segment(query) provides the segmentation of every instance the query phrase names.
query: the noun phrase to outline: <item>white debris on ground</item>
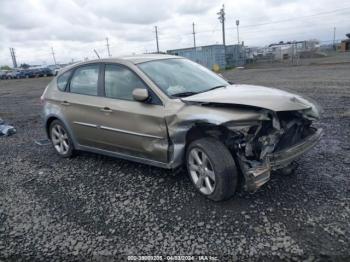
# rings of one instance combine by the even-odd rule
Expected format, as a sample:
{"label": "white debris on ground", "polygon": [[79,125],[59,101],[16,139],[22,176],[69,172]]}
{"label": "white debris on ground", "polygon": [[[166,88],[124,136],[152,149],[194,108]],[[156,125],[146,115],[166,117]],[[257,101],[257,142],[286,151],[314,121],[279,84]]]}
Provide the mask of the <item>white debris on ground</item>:
{"label": "white debris on ground", "polygon": [[8,136],[12,135],[16,133],[16,129],[13,126],[6,124],[5,123],[0,117],[0,136]]}

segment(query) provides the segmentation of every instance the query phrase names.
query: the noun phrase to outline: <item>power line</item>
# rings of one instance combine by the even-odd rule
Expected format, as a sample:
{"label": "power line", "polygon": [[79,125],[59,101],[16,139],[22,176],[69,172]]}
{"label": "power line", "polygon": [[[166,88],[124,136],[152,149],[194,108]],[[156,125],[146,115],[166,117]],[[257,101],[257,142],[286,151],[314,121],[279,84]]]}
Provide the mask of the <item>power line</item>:
{"label": "power line", "polygon": [[350,7],[345,7],[347,8],[336,9],[329,11],[321,12],[310,15],[308,15],[296,17],[280,20],[277,20],[269,22],[256,24],[252,24],[240,27],[243,28],[254,27],[258,26],[262,26],[271,24],[287,22],[296,20],[301,19],[313,17],[323,15],[331,14],[339,12],[339,11],[342,12],[348,9],[350,9]]}
{"label": "power line", "polygon": [[[252,24],[243,26],[241,26],[241,28],[245,28],[262,26],[279,23],[289,22],[291,21],[303,19],[313,17],[325,15],[327,15],[340,12],[341,13],[345,11],[346,13],[350,7],[345,7],[345,8],[330,10],[332,11],[326,11],[309,15],[296,17],[281,20],[277,20],[263,23]],[[220,31],[220,29],[212,29],[214,30],[209,30],[197,31],[197,35],[199,33],[212,33],[215,31]],[[227,29],[234,29],[234,27],[227,27]]]}

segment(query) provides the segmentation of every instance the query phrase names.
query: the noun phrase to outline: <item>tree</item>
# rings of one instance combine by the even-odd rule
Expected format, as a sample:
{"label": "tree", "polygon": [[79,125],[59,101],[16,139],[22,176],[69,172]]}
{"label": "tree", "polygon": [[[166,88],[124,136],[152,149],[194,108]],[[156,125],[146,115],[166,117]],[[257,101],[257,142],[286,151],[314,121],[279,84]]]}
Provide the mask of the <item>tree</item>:
{"label": "tree", "polygon": [[0,70],[11,70],[11,67],[10,67],[6,65],[2,66],[1,65]]}

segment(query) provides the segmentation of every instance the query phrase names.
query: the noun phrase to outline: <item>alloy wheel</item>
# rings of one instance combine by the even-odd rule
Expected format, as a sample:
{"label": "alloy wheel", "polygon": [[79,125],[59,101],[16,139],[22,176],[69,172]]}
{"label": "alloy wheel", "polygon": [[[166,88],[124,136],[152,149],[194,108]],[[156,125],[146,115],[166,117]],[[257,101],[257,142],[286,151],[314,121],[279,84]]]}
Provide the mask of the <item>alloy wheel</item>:
{"label": "alloy wheel", "polygon": [[213,193],[215,189],[215,173],[212,165],[208,157],[203,150],[197,148],[193,148],[189,153],[188,160],[189,161],[188,166],[189,171],[192,179],[196,187],[205,195],[209,195]]}
{"label": "alloy wheel", "polygon": [[53,126],[51,130],[51,136],[52,142],[56,151],[60,154],[63,155],[67,154],[69,152],[70,146],[68,135],[64,128],[61,125],[57,124]]}

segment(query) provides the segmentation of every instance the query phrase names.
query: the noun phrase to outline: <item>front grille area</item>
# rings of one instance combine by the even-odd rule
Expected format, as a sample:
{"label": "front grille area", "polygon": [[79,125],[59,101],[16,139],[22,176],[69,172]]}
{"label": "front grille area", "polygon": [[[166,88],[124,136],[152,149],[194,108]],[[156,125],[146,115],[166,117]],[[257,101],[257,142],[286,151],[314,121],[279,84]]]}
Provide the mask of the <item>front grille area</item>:
{"label": "front grille area", "polygon": [[285,149],[294,145],[305,139],[307,137],[311,135],[315,132],[315,129],[309,126],[298,125],[294,125],[286,131],[281,137],[279,141],[275,147],[274,151],[277,152],[281,150]]}
{"label": "front grille area", "polygon": [[281,127],[284,131],[279,140],[279,141],[275,147],[274,151],[277,152],[292,146],[298,143],[314,133],[315,129],[311,127],[311,121],[306,119],[302,117],[300,113],[296,112],[279,112],[278,115],[280,121]]}
{"label": "front grille area", "polygon": [[303,117],[301,113],[294,111],[291,112],[278,112],[277,116],[280,126],[280,128],[273,126],[272,121],[264,121],[260,129],[253,139],[250,143],[249,148],[246,147],[246,155],[247,159],[252,160],[260,160],[264,158],[267,154],[276,152],[284,150],[288,148],[292,147],[302,141],[306,138],[315,133],[316,129],[310,126],[313,122]]}

